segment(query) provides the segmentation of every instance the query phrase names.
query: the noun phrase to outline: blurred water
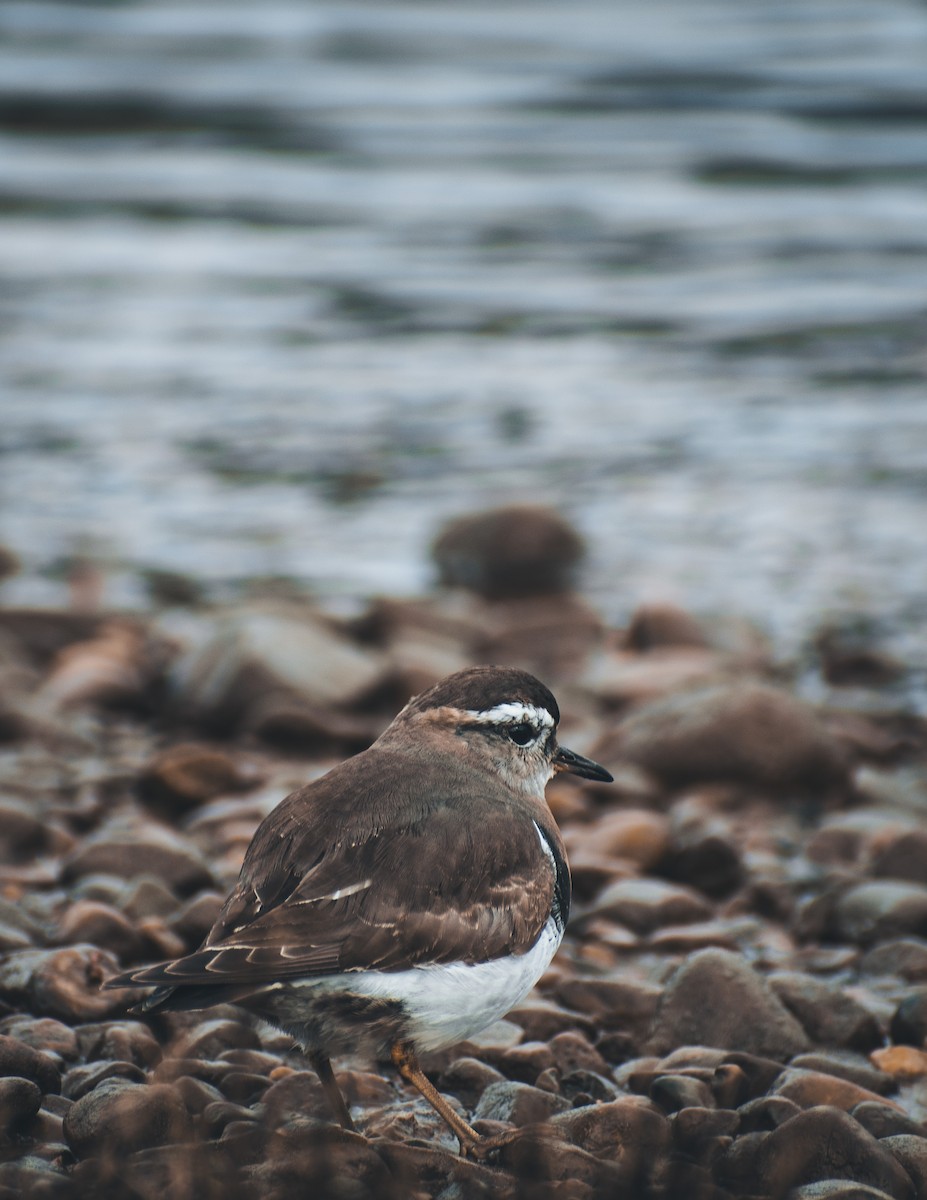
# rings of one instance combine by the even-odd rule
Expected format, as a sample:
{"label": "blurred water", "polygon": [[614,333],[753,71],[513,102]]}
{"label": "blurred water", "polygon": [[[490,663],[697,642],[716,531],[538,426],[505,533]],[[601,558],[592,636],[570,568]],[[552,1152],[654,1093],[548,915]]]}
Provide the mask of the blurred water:
{"label": "blurred water", "polygon": [[588,591],[615,621],[652,596],[757,615],[791,646],[829,611],[866,610],[914,636],[923,628],[927,481],[927,8],[915,0],[663,0],[640,7],[607,0],[405,4],[151,3],[117,5],[11,3],[0,7],[0,349],[4,374],[0,428],[0,537],[26,560],[24,579],[5,585],[7,598],[54,598],[61,559],[87,553],[112,565],[111,599],[136,603],[138,567],[186,570],[216,586],[252,575],[293,575],[328,597],[420,590],[429,579],[425,545],[445,516],[505,500],[544,499],[561,506],[591,539]]}

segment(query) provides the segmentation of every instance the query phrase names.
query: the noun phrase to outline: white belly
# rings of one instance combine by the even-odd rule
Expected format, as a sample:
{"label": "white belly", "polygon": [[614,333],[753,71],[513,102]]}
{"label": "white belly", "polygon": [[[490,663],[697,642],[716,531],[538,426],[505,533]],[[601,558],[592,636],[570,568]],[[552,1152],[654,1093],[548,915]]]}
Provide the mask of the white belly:
{"label": "white belly", "polygon": [[408,1016],[409,1035],[418,1050],[429,1051],[450,1046],[477,1033],[504,1015],[527,995],[551,961],[561,941],[562,931],[551,918],[533,947],[524,955],[511,955],[481,964],[456,963],[420,966],[397,972],[362,971],[330,976],[313,983],[313,987],[371,996],[400,1002]]}

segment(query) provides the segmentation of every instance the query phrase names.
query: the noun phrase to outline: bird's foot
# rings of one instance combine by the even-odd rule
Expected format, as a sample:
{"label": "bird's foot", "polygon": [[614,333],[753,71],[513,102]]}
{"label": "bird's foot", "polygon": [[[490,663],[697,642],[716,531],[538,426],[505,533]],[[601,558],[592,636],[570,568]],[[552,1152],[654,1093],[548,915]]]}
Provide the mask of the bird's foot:
{"label": "bird's foot", "polygon": [[514,1128],[489,1135],[478,1136],[472,1139],[460,1137],[460,1150],[461,1156],[479,1162],[486,1163],[491,1165],[500,1152],[518,1138],[520,1134],[520,1129]]}

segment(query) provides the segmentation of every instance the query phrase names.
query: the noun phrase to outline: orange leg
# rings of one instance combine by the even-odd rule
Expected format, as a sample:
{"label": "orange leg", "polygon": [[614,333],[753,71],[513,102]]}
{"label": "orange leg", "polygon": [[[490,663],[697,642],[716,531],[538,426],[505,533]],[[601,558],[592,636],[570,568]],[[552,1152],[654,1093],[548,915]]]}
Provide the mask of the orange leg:
{"label": "orange leg", "polygon": [[460,1142],[461,1153],[465,1155],[473,1154],[484,1140],[454,1109],[427,1078],[418,1063],[414,1050],[406,1043],[396,1042],[391,1049],[392,1060],[403,1079],[415,1087],[447,1124]]}

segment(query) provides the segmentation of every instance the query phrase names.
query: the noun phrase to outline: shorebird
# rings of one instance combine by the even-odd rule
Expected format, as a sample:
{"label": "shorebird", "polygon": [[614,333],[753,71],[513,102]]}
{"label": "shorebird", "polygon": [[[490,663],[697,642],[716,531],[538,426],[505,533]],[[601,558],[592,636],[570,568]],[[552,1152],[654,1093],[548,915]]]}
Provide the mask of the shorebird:
{"label": "shorebird", "polygon": [[478,1033],[521,1001],[548,966],[562,938],[570,907],[570,877],[562,840],[544,795],[547,782],[558,772],[611,782],[605,768],[557,744],[559,709],[551,691],[525,670],[480,666],[455,673],[411,700],[372,746],[284,799],[259,826],[245,855],[239,879],[201,948],[187,956],[113,977],[105,986],[156,986],[135,1012],[192,1010],[232,1001],[290,1033],[307,1053],[339,1122],[355,1128],[331,1067],[330,1056],[360,1052],[389,1056],[403,1078],[421,1092],[457,1136],[462,1153],[479,1156],[489,1145],[436,1089],[419,1066],[418,1054],[451,1046]]}

